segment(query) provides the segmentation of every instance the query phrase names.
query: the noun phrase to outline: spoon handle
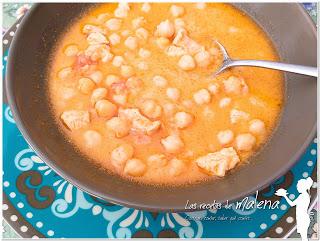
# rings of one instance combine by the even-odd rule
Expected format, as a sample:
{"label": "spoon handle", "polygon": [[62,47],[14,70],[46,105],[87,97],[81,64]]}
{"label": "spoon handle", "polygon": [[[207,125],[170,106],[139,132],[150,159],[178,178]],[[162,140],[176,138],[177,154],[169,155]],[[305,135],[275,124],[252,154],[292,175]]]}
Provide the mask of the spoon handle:
{"label": "spoon handle", "polygon": [[228,67],[239,66],[253,66],[266,68],[284,71],[311,76],[318,77],[318,72],[317,67],[313,67],[298,65],[281,63],[277,62],[270,61],[252,60],[233,60],[228,63]]}

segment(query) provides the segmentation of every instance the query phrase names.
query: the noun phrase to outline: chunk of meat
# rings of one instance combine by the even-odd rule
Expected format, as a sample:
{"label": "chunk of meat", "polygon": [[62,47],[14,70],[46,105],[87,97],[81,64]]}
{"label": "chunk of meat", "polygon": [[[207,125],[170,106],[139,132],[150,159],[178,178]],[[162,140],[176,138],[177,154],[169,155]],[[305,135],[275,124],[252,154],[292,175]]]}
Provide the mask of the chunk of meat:
{"label": "chunk of meat", "polygon": [[233,147],[228,147],[230,148],[224,148],[217,152],[207,154],[207,155],[200,157],[196,160],[197,166],[206,173],[213,176],[217,176],[221,177],[225,176],[226,172],[229,170],[233,169],[240,161],[240,160],[237,153],[236,152]]}
{"label": "chunk of meat", "polygon": [[90,58],[91,57],[84,54],[79,54],[76,58],[74,64],[73,63],[73,68],[77,70],[81,69],[86,66],[93,65],[91,64],[96,64],[96,61]]}
{"label": "chunk of meat", "polygon": [[133,108],[121,109],[123,108],[119,109],[119,117],[124,118],[128,120],[132,123],[132,128],[133,130],[141,132],[147,135],[151,135],[157,131],[158,131],[161,125],[161,121],[152,121],[147,118],[140,113],[139,109],[135,108]]}
{"label": "chunk of meat", "polygon": [[173,41],[173,44],[177,46],[183,47],[189,54],[193,55],[197,53],[203,49],[203,47],[198,43],[189,37],[185,29],[179,29]]}
{"label": "chunk of meat", "polygon": [[64,111],[61,116],[61,118],[65,125],[71,130],[76,130],[86,126],[89,124],[90,120],[89,112],[88,111],[70,110],[68,111]]}
{"label": "chunk of meat", "polygon": [[173,57],[177,57],[187,54],[187,53],[183,47],[179,47],[174,45],[170,45],[166,50],[166,54],[169,56]]}

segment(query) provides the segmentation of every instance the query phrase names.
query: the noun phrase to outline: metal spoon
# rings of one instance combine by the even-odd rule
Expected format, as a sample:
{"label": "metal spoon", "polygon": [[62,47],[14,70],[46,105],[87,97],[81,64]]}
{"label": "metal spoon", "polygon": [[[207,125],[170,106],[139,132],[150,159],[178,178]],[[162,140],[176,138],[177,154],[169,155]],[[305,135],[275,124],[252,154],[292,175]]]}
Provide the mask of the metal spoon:
{"label": "metal spoon", "polygon": [[300,65],[289,64],[277,62],[270,61],[256,60],[234,60],[230,58],[226,50],[222,44],[217,41],[214,42],[219,46],[219,47],[223,55],[223,62],[221,66],[214,74],[214,76],[215,76],[219,74],[228,68],[238,66],[252,66],[272,69],[290,72],[305,75],[316,77],[318,77],[318,72],[317,67],[304,66]]}

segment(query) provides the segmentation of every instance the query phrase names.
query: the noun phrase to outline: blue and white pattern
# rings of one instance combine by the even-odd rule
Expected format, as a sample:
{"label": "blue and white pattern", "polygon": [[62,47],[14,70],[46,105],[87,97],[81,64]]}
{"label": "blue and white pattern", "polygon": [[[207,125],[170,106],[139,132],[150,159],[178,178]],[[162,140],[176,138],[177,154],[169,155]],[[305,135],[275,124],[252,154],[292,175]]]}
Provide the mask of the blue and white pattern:
{"label": "blue and white pattern", "polygon": [[[45,236],[57,238],[65,237],[82,238],[80,237],[100,238],[104,237],[117,238],[131,237],[140,232],[148,232],[150,236],[157,237],[163,231],[171,230],[173,234],[183,238],[212,237],[216,238],[229,237],[258,237],[276,223],[288,210],[285,202],[281,200],[281,208],[276,210],[268,210],[254,209],[243,212],[234,208],[186,213],[160,213],[156,215],[146,212],[111,204],[93,197],[81,191],[60,177],[45,164],[32,150],[24,140],[11,117],[6,115],[9,111],[8,107],[4,105],[4,151],[4,192],[23,217],[25,217],[33,227]],[[42,181],[38,186],[34,186],[26,181],[26,185],[39,191],[43,187],[48,186],[54,191],[55,195],[53,202],[47,208],[38,208],[29,203],[26,195],[18,189],[19,176],[30,171],[38,172],[42,176]],[[304,155],[291,171],[294,175],[288,191],[297,196],[296,189],[296,182],[303,176],[310,176],[316,166],[316,144],[312,143]],[[278,185],[284,182],[284,176],[270,186],[270,193],[263,193],[266,198],[273,195],[274,191]],[[235,221],[214,221],[211,217],[236,217]],[[29,213],[33,214],[31,218]]]}

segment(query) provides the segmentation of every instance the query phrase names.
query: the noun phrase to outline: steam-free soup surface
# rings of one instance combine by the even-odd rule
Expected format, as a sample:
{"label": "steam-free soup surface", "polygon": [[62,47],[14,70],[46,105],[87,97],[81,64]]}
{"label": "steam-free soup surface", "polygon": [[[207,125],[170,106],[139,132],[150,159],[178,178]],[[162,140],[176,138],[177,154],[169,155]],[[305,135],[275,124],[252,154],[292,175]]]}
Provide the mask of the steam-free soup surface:
{"label": "steam-free soup surface", "polygon": [[209,76],[221,65],[222,55],[213,40],[217,40],[225,46],[231,57],[238,59],[254,59],[277,60],[277,55],[270,41],[263,31],[246,15],[229,4],[197,3],[122,3],[120,4],[102,4],[90,10],[71,26],[59,42],[53,55],[49,78],[49,94],[53,112],[65,136],[91,161],[123,177],[150,184],[168,184],[172,185],[192,183],[218,177],[223,178],[232,169],[246,162],[269,138],[276,125],[283,101],[283,76],[278,72],[259,68],[241,67],[231,69],[214,78]]}

